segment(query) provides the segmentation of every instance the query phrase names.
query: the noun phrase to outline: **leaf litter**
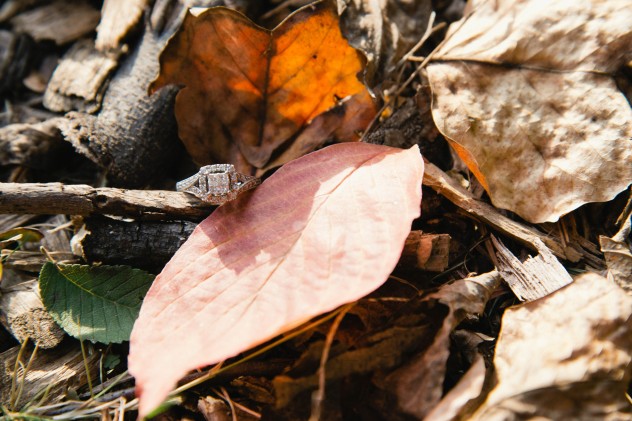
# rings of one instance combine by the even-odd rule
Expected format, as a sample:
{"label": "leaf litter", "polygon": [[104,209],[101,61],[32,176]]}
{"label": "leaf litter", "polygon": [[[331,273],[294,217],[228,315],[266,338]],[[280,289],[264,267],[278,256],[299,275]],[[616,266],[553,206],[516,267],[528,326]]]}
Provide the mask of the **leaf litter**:
{"label": "leaf litter", "polygon": [[482,404],[469,418],[473,420],[498,420],[513,416],[526,415],[551,419],[596,419],[613,420],[629,418],[632,412],[626,392],[630,382],[632,357],[632,337],[629,333],[632,323],[632,299],[618,286],[595,273],[586,273],[578,276],[572,284],[540,300],[508,309],[504,315],[494,357],[496,383]]}
{"label": "leaf litter", "polygon": [[[625,419],[629,414],[625,392],[630,380],[630,300],[610,280],[626,285],[629,254],[629,213],[615,229],[599,227],[609,279],[588,273],[555,292],[550,292],[573,280],[569,274],[592,267],[569,247],[586,247],[594,237],[584,223],[593,206],[571,211],[586,202],[610,199],[629,184],[629,105],[614,85],[612,75],[630,58],[627,2],[578,2],[553,6],[542,13],[528,1],[517,3],[471,1],[464,20],[453,25],[427,70],[435,98],[433,112],[436,124],[487,191],[492,201],[532,222],[562,220],[535,228],[513,221],[476,195],[476,185],[456,176],[451,180],[471,190],[457,200],[444,189],[461,211],[472,213],[484,223],[468,221],[425,192],[424,217],[414,222],[416,230],[451,229],[450,269],[435,276],[418,272],[390,275],[419,206],[422,163],[416,150],[391,149],[369,166],[389,175],[358,180],[366,169],[347,153],[379,147],[362,144],[338,145],[286,164],[258,190],[214,211],[160,275],[148,297],[133,338],[130,368],[137,376],[143,414],[159,403],[185,372],[245,352],[245,360],[277,346],[275,354],[254,362],[264,369],[260,378],[240,359],[231,359],[226,366],[232,370],[244,363],[239,381],[226,382],[217,394],[234,415],[245,413],[239,400],[264,410],[264,419],[304,419],[309,415],[309,391],[324,399],[321,420],[352,416],[356,419],[501,419],[538,416],[560,419]],[[337,8],[348,7],[340,36],[334,2],[312,4],[272,31],[264,30],[237,13],[222,9],[188,15],[192,35],[209,23],[194,24],[194,14],[232,29],[211,43],[216,47],[247,30],[270,46],[286,32],[304,34],[311,16],[329,30],[336,57],[351,58],[348,86],[360,92],[338,91],[315,113],[276,125],[258,113],[240,113],[235,118],[248,123],[245,135],[216,130],[234,110],[231,100],[245,91],[208,90],[198,94],[215,103],[211,114],[195,114],[207,104],[194,102],[178,114],[181,127],[193,122],[195,134],[183,142],[195,160],[232,162],[242,170],[261,174],[334,141],[358,140],[376,111],[358,75],[369,77],[378,97],[387,97],[396,79],[414,70],[422,85],[415,98],[424,97],[425,74],[401,57],[401,45],[412,45],[429,2],[415,2],[415,11],[400,13],[407,6],[388,2],[340,1]],[[553,155],[546,155],[548,144],[539,152],[570,175],[571,183],[553,171],[538,179],[534,157],[521,151],[520,134],[541,147],[538,122],[555,141]],[[496,261],[487,226],[504,235],[505,258],[524,260],[527,251],[506,240],[507,235],[532,248],[540,238],[555,256],[572,260],[559,262],[542,246],[539,256],[517,264]],[[253,59],[252,71],[270,70],[275,56],[263,48],[258,61],[238,43],[232,51]],[[319,179],[323,173],[347,165],[350,175],[331,188],[333,202],[318,193],[337,177]],[[394,178],[409,172],[405,211],[392,198]],[[524,291],[524,272],[553,269],[538,281],[551,288]],[[484,146],[466,144],[457,129],[464,127],[467,135],[490,133]],[[536,301],[513,307],[515,296],[499,284],[494,265],[518,296]],[[505,160],[521,171],[509,172],[499,191],[496,171]],[[303,321],[358,298],[356,303],[288,332]],[[178,389],[178,394],[225,369],[216,368]],[[313,210],[318,227],[290,222]],[[362,56],[347,46],[345,37],[367,54],[370,69],[366,72]],[[260,97],[246,108],[267,112],[273,109]],[[566,243],[574,240],[579,222],[584,221],[581,246]],[[432,182],[449,176],[431,163]],[[341,324],[335,333],[324,321],[335,315]],[[110,401],[110,415],[119,416],[122,402]],[[409,94],[416,88],[411,77],[398,93]],[[198,76],[189,74],[177,84],[196,85]],[[279,340],[252,351],[246,351],[281,333]],[[616,212],[620,198],[605,205],[609,214]],[[27,409],[29,414],[50,414],[45,407]],[[266,131],[284,135],[261,142]],[[505,308],[499,340],[495,325]],[[306,93],[325,91],[312,81]],[[595,140],[607,146],[591,156]],[[410,52],[405,56],[416,62],[429,61]],[[576,30],[569,31],[569,15],[575,15]],[[293,183],[284,179],[294,171],[301,174]],[[543,88],[555,93],[542,104]],[[219,302],[218,315],[204,313]],[[197,390],[209,396],[214,391],[205,385]],[[301,163],[311,160],[318,164],[301,170]],[[286,248],[298,231],[302,233],[292,247]],[[410,137],[410,128],[401,127],[400,135]],[[165,55],[162,64],[179,66]],[[453,107],[465,97],[466,108]],[[565,118],[549,121],[555,112]],[[521,230],[506,230],[507,222]],[[124,408],[137,408],[136,399]],[[198,406],[212,397],[200,397]],[[380,123],[390,122],[385,112]],[[498,29],[512,27],[501,36]],[[382,137],[390,145],[394,136]],[[478,234],[472,241],[470,227]]]}

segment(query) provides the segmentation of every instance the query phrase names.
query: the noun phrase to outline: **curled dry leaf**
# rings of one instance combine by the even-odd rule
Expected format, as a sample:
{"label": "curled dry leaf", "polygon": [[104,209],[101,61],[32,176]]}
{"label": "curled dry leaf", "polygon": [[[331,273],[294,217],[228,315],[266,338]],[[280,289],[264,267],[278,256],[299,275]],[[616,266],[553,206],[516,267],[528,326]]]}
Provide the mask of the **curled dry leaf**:
{"label": "curled dry leaf", "polygon": [[474,415],[465,418],[473,420],[540,419],[607,420],[621,420],[630,418],[630,406],[625,394],[630,381],[632,357],[632,337],[629,333],[632,326],[632,299],[613,283],[594,273],[585,273],[569,285],[542,299],[506,310],[503,317],[502,327],[495,353],[494,362],[497,384]]}
{"label": "curled dry leaf", "polygon": [[145,414],[163,400],[179,378],[190,370],[224,360],[261,343],[339,305],[356,300],[379,287],[386,279],[398,260],[413,219],[419,215],[423,164],[417,147],[405,150],[361,143],[334,145],[296,160],[284,166],[257,188],[222,206],[201,223],[156,279],[145,299],[131,337],[129,369],[136,379],[141,414]]}
{"label": "curled dry leaf", "polygon": [[599,236],[600,247],[605,259],[608,268],[609,276],[622,288],[629,294],[632,295],[632,248],[628,240],[632,231],[632,217],[628,217],[623,224],[620,230],[611,238],[604,236]]}
{"label": "curled dry leaf", "polygon": [[[153,90],[169,84],[184,86],[177,96],[175,110],[180,136],[193,159],[200,164],[231,162],[243,173],[251,167],[264,168],[275,152],[277,164],[283,163],[321,146],[338,127],[346,126],[338,134],[341,141],[359,140],[357,133],[365,128],[375,113],[375,107],[366,89],[356,76],[364,68],[364,60],[341,35],[337,15],[330,1],[314,3],[297,11],[272,31],[257,26],[242,14],[226,8],[212,8],[195,15],[188,14],[179,33],[172,39],[161,57],[161,74],[152,85]],[[327,120],[318,131],[313,128],[309,136],[300,136],[300,132],[319,116]],[[283,149],[296,141],[301,145],[285,155]],[[354,116],[350,119],[344,117],[349,112]]]}
{"label": "curled dry leaf", "polygon": [[433,115],[438,127],[486,189],[495,205],[515,212],[531,222],[555,221],[562,215],[588,202],[609,200],[632,183],[632,111],[627,100],[618,89],[611,75],[629,60],[632,41],[632,9],[628,0],[610,1],[557,1],[545,7],[538,1],[489,1],[475,0],[471,2],[473,13],[450,27],[446,43],[435,53],[435,63],[428,66],[428,75],[434,95]]}
{"label": "curled dry leaf", "polygon": [[463,419],[458,416],[470,401],[476,399],[482,392],[486,375],[486,368],[483,358],[478,356],[472,365],[458,382],[441,400],[428,414],[423,421],[449,421]]}
{"label": "curled dry leaf", "polygon": [[482,313],[492,293],[500,284],[501,278],[497,271],[492,272],[474,277],[459,280],[441,287],[439,291],[427,297],[426,301],[435,303],[446,307],[445,316],[433,338],[429,339],[430,345],[421,352],[414,356],[405,364],[388,375],[385,380],[386,390],[395,394],[398,409],[402,412],[415,419],[423,419],[441,399],[445,378],[447,361],[450,354],[450,335],[458,325],[467,317],[471,317]]}

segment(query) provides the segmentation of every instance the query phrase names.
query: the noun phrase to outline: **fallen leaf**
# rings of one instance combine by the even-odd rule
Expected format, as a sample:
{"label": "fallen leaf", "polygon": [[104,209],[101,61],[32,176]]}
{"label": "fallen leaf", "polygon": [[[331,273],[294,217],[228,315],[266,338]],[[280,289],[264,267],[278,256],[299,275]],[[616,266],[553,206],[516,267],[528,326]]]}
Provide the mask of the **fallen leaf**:
{"label": "fallen leaf", "polygon": [[126,266],[99,266],[55,264],[48,262],[42,268],[39,278],[40,293],[43,303],[54,320],[71,336],[84,340],[96,341],[104,343],[118,343],[129,340],[130,333],[139,311],[144,296],[155,277],[143,271]]}
{"label": "fallen leaf", "polygon": [[371,86],[377,83],[383,83],[396,68],[398,61],[422,38],[427,27],[432,9],[431,1],[427,0],[377,0],[337,0],[338,9],[340,13],[342,30],[344,35],[354,47],[362,51],[368,59],[367,72],[366,77]]}
{"label": "fallen leaf", "polygon": [[473,13],[451,26],[444,45],[439,48],[427,70],[434,96],[433,115],[437,126],[488,192],[494,205],[514,212],[532,222],[556,221],[559,217],[588,202],[610,200],[632,182],[632,111],[624,95],[618,90],[612,74],[629,60],[632,37],[632,8],[629,0],[603,2],[593,1],[557,1],[544,9],[539,1],[490,1],[474,0],[470,3]]}
{"label": "fallen leaf", "polygon": [[[418,297],[407,303],[407,311],[398,309],[396,318],[387,323],[387,328],[371,332],[353,344],[354,348],[339,352],[333,347],[325,369],[327,382],[364,373],[375,373],[372,381],[380,386],[382,395],[394,395],[399,410],[420,420],[439,400],[442,394],[447,360],[450,353],[450,335],[456,326],[466,317],[482,313],[493,289],[500,284],[500,276],[495,272],[477,277],[460,280],[444,286],[436,293],[423,298]],[[273,379],[277,408],[285,406],[294,401],[300,393],[317,388],[319,383],[318,373],[314,373],[313,367],[317,366],[322,353],[323,341],[312,344],[291,370]]]}
{"label": "fallen leaf", "polygon": [[613,283],[594,273],[582,274],[571,284],[546,297],[505,311],[493,361],[497,384],[474,415],[466,418],[473,420],[540,419],[607,420],[629,419],[631,412],[626,393],[631,377],[632,337],[629,333],[632,326],[632,299]]}
{"label": "fallen leaf", "polygon": [[32,228],[17,227],[0,233],[0,244],[3,247],[13,242],[19,242],[23,243],[30,242],[39,242],[43,238],[43,234],[39,230]]}
{"label": "fallen leaf", "polygon": [[131,337],[129,370],[135,376],[141,416],[158,405],[186,372],[230,358],[318,315],[360,298],[379,287],[386,279],[398,260],[413,219],[419,215],[423,164],[417,147],[405,150],[361,143],[349,143],[331,146],[286,164],[257,188],[220,207],[200,224],[156,279],[145,299]]}
{"label": "fallen leaf", "polygon": [[450,335],[458,325],[467,317],[482,314],[492,293],[500,284],[500,276],[496,271],[460,280],[443,286],[435,293],[428,296],[425,301],[441,306],[445,315],[433,338],[429,339],[430,344],[421,352],[410,358],[406,364],[389,374],[385,379],[383,388],[394,395],[397,405],[397,409],[408,416],[417,419],[423,419],[441,399],[443,392],[447,361],[450,354]]}
{"label": "fallen leaf", "polygon": [[[362,347],[330,356],[325,366],[326,380],[330,382],[363,374],[390,369],[401,364],[410,353],[418,348],[433,331],[432,323],[421,324],[413,326],[394,326],[366,337]],[[276,376],[273,381],[276,408],[283,408],[297,401],[297,397],[302,393],[317,389],[319,385],[319,374],[310,369],[309,374],[293,377],[291,373]],[[300,358],[307,359],[318,366],[319,358],[322,354],[324,341],[313,344]],[[335,349],[330,350],[334,354]]]}
{"label": "fallen leaf", "polygon": [[[300,9],[272,31],[260,27],[238,12],[225,8],[212,8],[197,14],[188,14],[179,33],[171,40],[161,56],[161,74],[152,85],[152,91],[171,83],[183,86],[177,96],[175,110],[180,136],[193,159],[200,164],[231,162],[244,173],[250,164],[257,168],[264,167],[276,151],[297,140],[309,152],[322,145],[332,131],[345,126],[340,141],[360,140],[357,133],[366,127],[375,113],[375,107],[366,89],[356,76],[364,68],[364,60],[341,35],[336,12],[331,2],[323,1]],[[327,127],[296,140],[302,130],[328,109],[336,118],[329,117]],[[336,107],[345,97],[358,111],[353,119],[345,121],[345,108]],[[297,157],[285,155],[284,163]]]}
{"label": "fallen leaf", "polygon": [[424,419],[424,421],[447,421],[463,419],[468,419],[467,416],[459,418],[459,416],[469,402],[477,398],[482,392],[486,375],[486,368],[483,358],[479,356],[468,370],[459,381],[441,400],[430,412]]}
{"label": "fallen leaf", "polygon": [[632,217],[628,217],[622,225],[621,229],[611,238],[604,236],[599,236],[599,242],[608,268],[609,276],[622,288],[628,293],[632,295],[632,248],[627,238],[630,238],[630,234],[632,230]]}

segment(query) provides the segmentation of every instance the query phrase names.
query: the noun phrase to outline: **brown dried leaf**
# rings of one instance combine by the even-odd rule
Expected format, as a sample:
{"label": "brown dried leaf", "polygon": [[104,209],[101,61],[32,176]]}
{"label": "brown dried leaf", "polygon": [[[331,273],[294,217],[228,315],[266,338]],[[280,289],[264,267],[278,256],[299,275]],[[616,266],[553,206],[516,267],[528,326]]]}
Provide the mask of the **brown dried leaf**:
{"label": "brown dried leaf", "polygon": [[609,274],[616,283],[628,293],[632,295],[632,248],[630,244],[626,239],[629,238],[632,227],[632,217],[628,217],[619,231],[611,238],[604,236],[599,237],[600,245],[608,268]]}
{"label": "brown dried leaf", "polygon": [[[224,8],[212,8],[196,14],[188,14],[179,33],[172,39],[161,57],[161,74],[152,86],[153,90],[168,84],[184,85],[176,100],[176,114],[180,136],[193,159],[200,164],[216,162],[232,162],[243,172],[250,170],[249,165],[262,169],[278,150],[280,154],[299,136],[297,148],[277,159],[276,164],[286,162],[322,145],[330,134],[337,131],[341,141],[360,140],[356,132],[364,129],[375,113],[375,107],[366,89],[355,76],[364,68],[364,60],[341,35],[337,15],[330,1],[316,3],[299,10],[272,31],[259,27],[240,13]],[[319,116],[332,108],[320,130],[313,129],[309,136],[301,136],[301,131]],[[344,97],[354,105],[337,107]],[[356,109],[353,118],[347,118],[348,108]]]}
{"label": "brown dried leaf", "polygon": [[515,212],[531,222],[555,221],[562,215],[588,202],[609,200],[632,183],[632,111],[626,99],[617,88],[611,74],[629,60],[632,41],[632,8],[629,0],[603,2],[593,1],[558,1],[544,8],[540,2],[533,0],[518,2],[503,0],[494,2],[475,0],[471,4],[474,14],[452,25],[445,44],[436,52],[435,63],[428,66],[428,75],[434,94],[433,115],[438,127],[488,192],[495,205]]}
{"label": "brown dried leaf", "polygon": [[[374,373],[373,380],[388,395],[393,395],[399,411],[420,420],[441,398],[447,359],[450,353],[450,336],[457,324],[466,317],[481,313],[494,288],[500,284],[500,276],[495,272],[476,277],[464,279],[442,287],[437,293],[411,300],[404,311],[400,308],[393,314],[386,316],[387,321],[383,321],[381,330],[373,331],[369,326],[364,326],[364,335],[349,343],[345,342],[345,332],[339,332],[336,336],[339,341],[337,349],[333,347],[325,368],[327,381],[332,381],[359,374]],[[290,371],[275,378],[273,382],[277,407],[285,407],[294,401],[301,392],[317,388],[319,381],[318,373],[312,372],[322,354],[323,342],[314,342]]]}
{"label": "brown dried leaf", "polygon": [[398,410],[417,419],[425,417],[440,400],[443,393],[443,386],[446,370],[446,364],[450,351],[450,334],[465,317],[481,314],[494,289],[500,284],[500,275],[495,271],[475,277],[463,279],[444,286],[437,292],[427,297],[425,301],[433,302],[446,307],[445,316],[439,328],[427,349],[412,358],[405,364],[387,376],[385,384],[385,389],[394,394],[397,404]]}
{"label": "brown dried leaf", "polygon": [[495,353],[494,362],[497,384],[471,419],[476,420],[538,419],[617,420],[630,419],[631,408],[625,394],[631,377],[632,347],[632,299],[613,283],[594,273],[585,273],[577,278],[573,283],[542,299],[505,310],[501,331]]}
{"label": "brown dried leaf", "polygon": [[459,381],[441,400],[424,419],[424,421],[445,421],[467,419],[467,418],[459,417],[464,411],[469,402],[477,398],[482,392],[486,375],[486,369],[484,361],[482,357],[478,357],[472,365]]}

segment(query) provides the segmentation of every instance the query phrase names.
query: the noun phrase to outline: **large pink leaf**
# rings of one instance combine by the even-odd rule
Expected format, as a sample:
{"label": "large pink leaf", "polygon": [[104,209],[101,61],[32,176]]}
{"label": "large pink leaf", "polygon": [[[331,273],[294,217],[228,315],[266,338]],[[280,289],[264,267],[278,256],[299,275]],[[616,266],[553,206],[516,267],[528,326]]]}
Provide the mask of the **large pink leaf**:
{"label": "large pink leaf", "polygon": [[236,355],[300,324],[315,316],[362,297],[379,287],[396,265],[413,219],[419,215],[423,164],[417,147],[405,150],[361,143],[350,143],[331,146],[287,164],[255,190],[221,207],[201,223],[156,279],[146,297],[131,336],[129,370],[135,376],[142,416],[159,404],[182,376],[190,370],[215,363]]}

